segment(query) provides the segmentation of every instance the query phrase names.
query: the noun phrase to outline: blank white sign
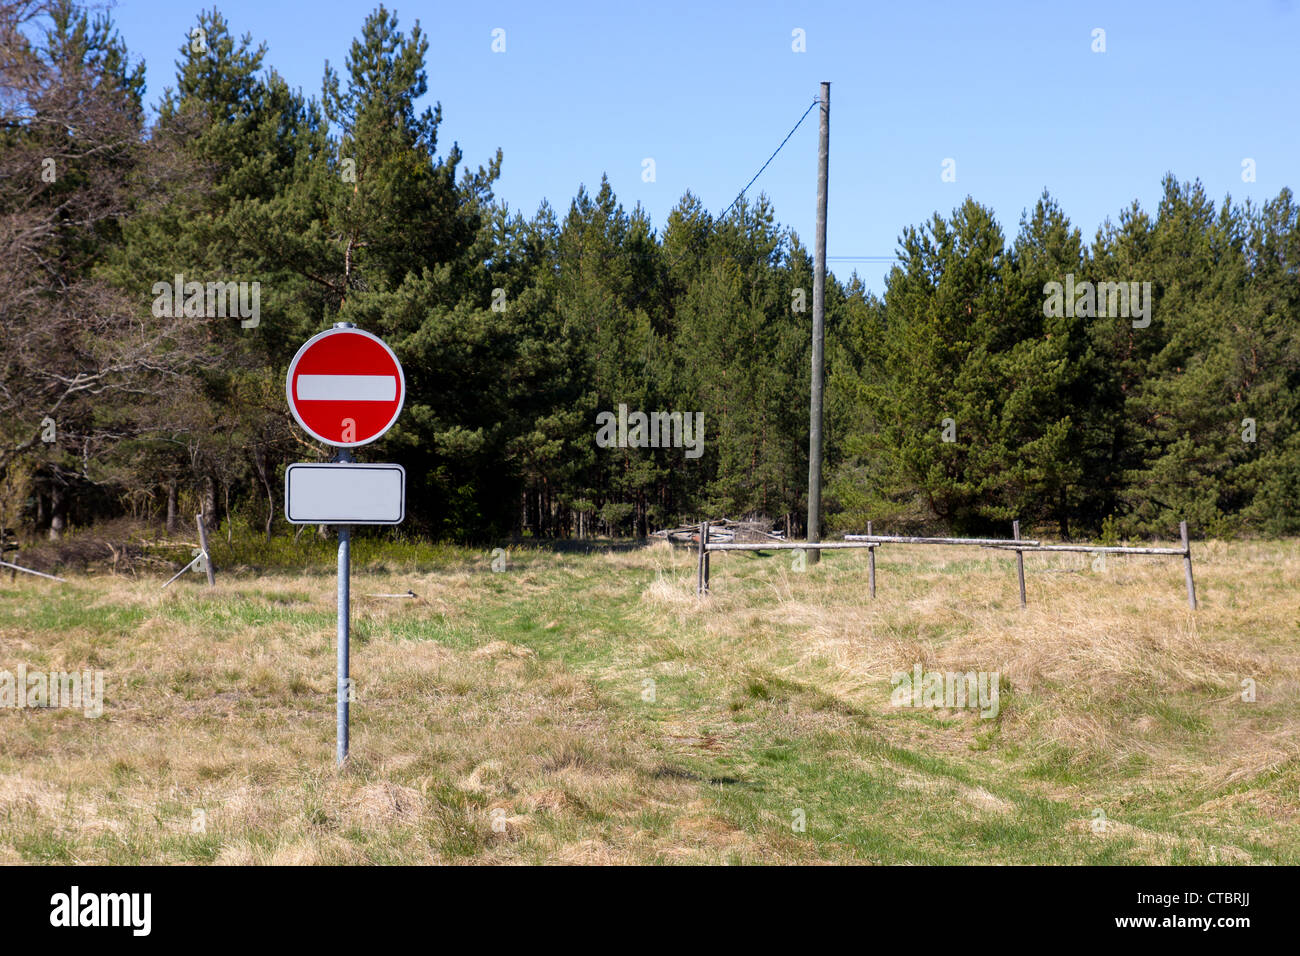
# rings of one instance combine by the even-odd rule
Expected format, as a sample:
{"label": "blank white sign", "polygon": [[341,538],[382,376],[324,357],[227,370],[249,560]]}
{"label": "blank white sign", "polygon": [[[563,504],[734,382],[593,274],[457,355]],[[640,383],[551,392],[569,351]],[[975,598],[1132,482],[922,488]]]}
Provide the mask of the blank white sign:
{"label": "blank white sign", "polygon": [[366,525],[400,524],[404,518],[405,473],[401,465],[393,464],[318,463],[295,463],[286,468],[285,486],[286,516],[290,523],[303,524]]}

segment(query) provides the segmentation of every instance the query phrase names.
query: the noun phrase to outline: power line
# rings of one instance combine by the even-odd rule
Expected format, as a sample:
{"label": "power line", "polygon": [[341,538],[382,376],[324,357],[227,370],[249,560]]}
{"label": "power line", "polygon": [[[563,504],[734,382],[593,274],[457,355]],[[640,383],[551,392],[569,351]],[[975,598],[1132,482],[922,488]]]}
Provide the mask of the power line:
{"label": "power line", "polygon": [[[808,115],[820,102],[820,96],[814,98],[804,113],[772,154],[731,203],[714,222],[721,223],[778,154],[802,124]],[[675,258],[657,275],[652,283],[641,290],[637,296],[628,304],[629,308],[639,305],[651,291],[656,290],[671,270],[694,246],[700,237],[692,241],[688,241]]]}
{"label": "power line", "polygon": [[820,101],[819,97],[813,99],[808,108],[778,147],[732,202],[718,218],[720,222],[725,219],[727,214],[744,195],[790,139],[797,130],[807,116]]}
{"label": "power line", "polygon": [[[743,197],[747,191],[756,181],[775,158],[801,125],[808,115],[820,102],[820,97],[815,97],[794,126],[763,165],[723,212],[716,218],[715,222],[720,223],[724,221],[727,215]],[[678,255],[669,263],[666,271],[672,269],[692,247],[694,243],[688,243]],[[639,303],[643,296],[639,296],[635,301]]]}
{"label": "power line", "polygon": [[[786,145],[811,112],[821,102],[820,96],[814,98],[808,107],[776,149],[718,218],[713,220],[715,224],[721,223]],[[682,250],[655,277],[653,281],[639,290],[626,307],[632,308],[641,304],[649,293],[658,289],[673,267],[688,253],[692,250],[702,237],[696,237],[687,241]],[[846,261],[859,258],[863,261],[878,259],[883,262],[894,262],[896,257],[828,257],[829,260],[842,260]],[[715,255],[708,257],[710,261],[734,260],[732,255]],[[615,257],[617,252],[609,252],[599,258]]]}

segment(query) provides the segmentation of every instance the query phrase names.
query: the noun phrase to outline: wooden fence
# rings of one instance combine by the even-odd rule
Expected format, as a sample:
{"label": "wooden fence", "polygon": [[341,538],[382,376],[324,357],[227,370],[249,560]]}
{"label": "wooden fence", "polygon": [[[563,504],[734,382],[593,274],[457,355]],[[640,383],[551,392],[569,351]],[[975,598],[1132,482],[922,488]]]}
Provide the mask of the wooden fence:
{"label": "wooden fence", "polygon": [[699,525],[698,540],[697,593],[702,596],[710,593],[710,553],[722,551],[819,550],[838,549],[867,549],[869,556],[869,591],[871,599],[876,597],[876,573],[875,550],[882,545],[917,544],[967,546],[1014,551],[1016,558],[1020,607],[1027,605],[1023,557],[1025,552],[1077,552],[1099,554],[1117,554],[1181,556],[1184,562],[1188,606],[1194,611],[1198,608],[1192,566],[1192,558],[1186,522],[1180,522],[1181,548],[1107,546],[1080,544],[1052,545],[1020,538],[1019,521],[1013,522],[1013,537],[1009,539],[922,537],[878,535],[872,534],[872,523],[868,521],[868,533],[864,535],[845,535],[842,541],[818,542],[770,542],[748,543],[709,541],[709,521]]}

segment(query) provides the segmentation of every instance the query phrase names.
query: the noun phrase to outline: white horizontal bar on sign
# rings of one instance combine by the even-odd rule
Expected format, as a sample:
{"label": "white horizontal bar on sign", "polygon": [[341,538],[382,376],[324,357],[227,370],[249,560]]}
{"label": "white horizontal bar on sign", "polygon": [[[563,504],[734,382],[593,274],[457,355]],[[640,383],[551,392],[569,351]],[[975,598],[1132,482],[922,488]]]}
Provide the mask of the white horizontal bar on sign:
{"label": "white horizontal bar on sign", "polygon": [[286,469],[285,483],[286,519],[293,524],[331,524],[335,525],[398,524],[404,519],[405,472],[398,464],[296,463]]}
{"label": "white horizontal bar on sign", "polygon": [[397,396],[397,378],[390,375],[365,375],[343,374],[335,375],[301,374],[296,377],[296,398],[301,401],[394,401]]}

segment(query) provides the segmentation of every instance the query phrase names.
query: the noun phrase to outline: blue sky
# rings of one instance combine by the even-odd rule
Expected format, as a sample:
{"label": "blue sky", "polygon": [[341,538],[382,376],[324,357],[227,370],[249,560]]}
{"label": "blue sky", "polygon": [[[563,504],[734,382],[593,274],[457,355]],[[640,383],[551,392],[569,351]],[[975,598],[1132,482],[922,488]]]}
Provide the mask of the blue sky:
{"label": "blue sky", "polygon": [[[457,140],[470,164],[484,163],[499,145],[505,154],[496,196],[529,215],[545,197],[562,216],[581,183],[593,190],[605,172],[626,208],[642,202],[658,229],[688,187],[716,214],[726,207],[788,133],[826,79],[832,83],[828,256],[892,256],[901,229],[956,207],[967,195],[993,208],[1008,237],[1015,234],[1021,213],[1047,188],[1087,237],[1134,199],[1153,209],[1164,172],[1203,181],[1211,197],[1263,200],[1300,185],[1300,4],[1289,1],[1056,3],[705,3],[645,2],[398,3],[390,3],[406,29],[417,19],[429,36],[429,96],[443,105],[440,147]],[[340,69],[372,3],[323,0],[303,5],[227,0],[216,5],[237,32],[268,43],[267,62],[308,95],[318,95],[325,59]],[[172,82],[178,49],[202,6],[167,0],[117,0],[112,13],[131,51],[148,63],[150,104]],[[811,247],[815,217],[817,125],[814,110],[751,190],[769,195],[779,216]],[[879,294],[887,265],[831,262],[831,270],[844,279],[855,269]],[[1256,182],[1242,181],[1242,160],[1255,160]],[[643,159],[655,160],[656,182],[642,181]],[[491,51],[495,28],[505,29],[505,53]],[[806,53],[792,52],[794,29],[805,31]],[[942,182],[943,161],[954,159],[956,182]],[[1105,52],[1093,52],[1095,28],[1105,30]]]}

